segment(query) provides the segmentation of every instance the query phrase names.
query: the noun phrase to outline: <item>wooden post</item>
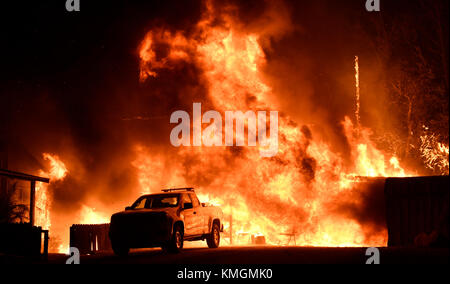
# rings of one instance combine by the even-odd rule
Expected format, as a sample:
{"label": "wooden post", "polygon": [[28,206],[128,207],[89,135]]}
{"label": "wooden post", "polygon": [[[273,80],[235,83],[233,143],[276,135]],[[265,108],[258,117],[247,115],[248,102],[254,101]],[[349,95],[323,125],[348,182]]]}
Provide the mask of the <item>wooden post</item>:
{"label": "wooden post", "polygon": [[32,180],[34,181],[29,182],[31,183],[30,192],[30,200],[29,217],[30,225],[33,226],[34,226],[35,220],[35,193],[36,181]]}

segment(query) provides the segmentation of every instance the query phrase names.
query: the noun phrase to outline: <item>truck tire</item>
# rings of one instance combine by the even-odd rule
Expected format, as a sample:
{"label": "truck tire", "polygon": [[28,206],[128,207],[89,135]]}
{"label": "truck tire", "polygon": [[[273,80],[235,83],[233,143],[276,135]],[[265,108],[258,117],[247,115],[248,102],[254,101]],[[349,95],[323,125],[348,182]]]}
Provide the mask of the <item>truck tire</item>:
{"label": "truck tire", "polygon": [[209,248],[218,248],[220,243],[220,229],[218,224],[216,223],[214,223],[212,227],[212,228],[211,232],[207,238],[207,244]]}
{"label": "truck tire", "polygon": [[182,227],[179,225],[175,225],[173,233],[171,238],[168,243],[163,249],[171,253],[180,253],[183,248],[183,241],[184,233]]}

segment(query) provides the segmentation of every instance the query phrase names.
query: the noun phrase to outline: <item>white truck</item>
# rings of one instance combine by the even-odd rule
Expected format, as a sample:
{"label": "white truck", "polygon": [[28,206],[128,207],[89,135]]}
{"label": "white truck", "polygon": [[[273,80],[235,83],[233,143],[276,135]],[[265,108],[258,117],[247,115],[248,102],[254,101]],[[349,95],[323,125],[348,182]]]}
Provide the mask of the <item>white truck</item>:
{"label": "white truck", "polygon": [[184,241],[191,241],[206,240],[207,244],[209,248],[215,248],[219,247],[220,241],[220,233],[223,232],[223,212],[219,207],[209,206],[199,201],[193,188],[179,188],[175,189],[165,189],[161,193],[142,196],[135,201],[132,206],[125,208],[125,211],[112,215],[111,220],[109,235],[114,253],[120,256],[124,256],[128,255],[130,248],[141,248],[160,247],[167,251],[175,253],[182,250]]}

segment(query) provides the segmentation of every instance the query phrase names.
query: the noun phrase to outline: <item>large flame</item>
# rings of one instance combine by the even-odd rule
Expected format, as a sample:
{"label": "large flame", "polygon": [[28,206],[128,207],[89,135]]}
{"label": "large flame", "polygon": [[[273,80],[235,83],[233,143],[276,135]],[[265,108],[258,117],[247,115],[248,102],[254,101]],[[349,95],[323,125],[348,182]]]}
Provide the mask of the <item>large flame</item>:
{"label": "large flame", "polygon": [[[287,245],[295,236],[295,244],[303,246],[384,246],[387,242],[387,233],[384,227],[372,228],[370,224],[363,225],[355,214],[342,208],[362,208],[364,203],[361,185],[367,177],[401,177],[413,175],[402,167],[398,158],[378,148],[372,140],[372,131],[361,124],[361,101],[359,57],[355,57],[356,118],[354,123],[350,117],[343,117],[341,123],[349,148],[347,157],[332,150],[332,142],[325,141],[314,134],[312,127],[300,124],[283,113],[279,120],[279,154],[272,158],[262,158],[257,147],[196,147],[172,148],[164,154],[142,145],[135,145],[136,158],[130,165],[137,170],[140,187],[136,192],[130,192],[130,199],[138,198],[132,194],[143,194],[159,192],[160,188],[192,186],[196,187],[200,200],[211,205],[221,206],[225,214],[225,231],[223,237],[225,243],[242,244],[241,236],[264,236],[268,244]],[[283,94],[275,93],[262,74],[267,60],[261,44],[262,34],[246,30],[229,15],[223,13],[217,22],[213,5],[207,0],[205,13],[194,30],[188,35],[182,31],[170,31],[160,28],[150,30],[139,46],[140,66],[140,81],[157,80],[162,70],[179,71],[185,63],[196,65],[208,94],[206,110],[229,111],[241,111],[278,110]],[[433,135],[423,135],[421,152],[427,165],[448,173],[448,146],[437,143]],[[72,223],[95,224],[108,223],[110,215],[84,203]],[[44,158],[50,162],[52,168],[44,173],[55,181],[64,179],[68,172],[63,162],[55,155],[44,154]],[[44,208],[38,216],[46,228],[50,227],[49,207],[50,200],[46,185],[39,185],[38,208]],[[60,252],[66,252],[67,248],[61,245]],[[162,53],[157,49],[164,46]]]}
{"label": "large flame", "polygon": [[[52,199],[51,200],[51,195],[48,191],[48,184],[38,183],[36,185],[36,219],[35,221],[36,225],[40,226],[44,229],[49,230],[51,226],[51,220],[50,216]],[[43,176],[49,177],[51,184],[64,179],[68,173],[68,171],[64,163],[60,160],[59,156],[45,153],[43,155],[44,160],[48,161],[50,165],[49,170],[45,171],[41,170],[39,174]]]}
{"label": "large flame", "polygon": [[[155,157],[150,149],[139,146],[136,160],[133,165],[138,169],[142,190],[146,192],[158,191],[160,187],[170,186],[197,185],[202,201],[221,205],[228,218],[232,220],[233,232],[229,232],[231,222],[225,223],[226,230],[236,239],[239,233],[263,234],[270,244],[283,244],[288,235],[296,235],[297,245],[325,246],[386,246],[387,234],[385,230],[377,231],[369,236],[359,222],[350,216],[337,213],[332,209],[337,203],[350,203],[356,206],[361,202],[354,193],[358,177],[407,176],[396,157],[388,155],[377,148],[370,138],[371,131],[359,125],[355,128],[350,118],[345,117],[342,122],[348,142],[351,147],[351,157],[344,158],[332,151],[327,143],[314,137],[310,129],[306,126],[300,127],[285,115],[279,121],[279,154],[271,159],[262,159],[256,149],[248,148],[237,152],[229,149],[204,147],[173,149],[178,152],[177,161],[169,161],[164,157]],[[228,15],[222,15],[223,25],[213,25],[212,6],[207,4],[207,11],[197,27],[197,35],[187,38],[180,32],[170,32],[156,29],[149,32],[140,46],[141,66],[141,80],[157,77],[160,70],[165,69],[174,70],[181,61],[199,65],[203,72],[213,109],[222,111],[233,110],[269,110],[275,108],[280,94],[274,94],[270,86],[264,81],[261,70],[267,60],[259,41],[259,34],[243,31]],[[159,44],[169,46],[170,50],[165,57],[156,58],[154,48]],[[356,60],[356,74],[359,104],[359,66]],[[352,167],[345,166],[345,159],[351,159]]]}
{"label": "large flame", "polygon": [[[69,173],[65,163],[61,160],[59,156],[47,153],[43,153],[44,160],[49,162],[49,167],[47,171],[42,170],[38,173],[42,176],[48,177],[50,180],[50,184],[36,183],[36,217],[35,224],[47,230],[51,229],[52,194],[49,190],[49,186],[64,180]],[[105,215],[86,205],[83,205],[77,215],[78,219],[72,220],[73,223],[82,224],[100,224],[109,223],[109,216]],[[50,235],[52,239],[58,239],[67,234],[67,232],[57,232],[52,229]],[[60,243],[57,250],[60,253],[68,253],[68,243]]]}

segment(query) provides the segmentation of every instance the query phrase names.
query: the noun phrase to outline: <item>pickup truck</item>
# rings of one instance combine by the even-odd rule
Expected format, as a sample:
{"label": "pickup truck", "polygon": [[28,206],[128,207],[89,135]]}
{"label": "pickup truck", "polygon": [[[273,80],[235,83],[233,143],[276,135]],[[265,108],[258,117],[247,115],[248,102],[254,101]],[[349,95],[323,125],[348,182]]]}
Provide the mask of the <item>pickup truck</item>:
{"label": "pickup truck", "polygon": [[160,193],[141,196],[131,206],[124,209],[126,210],[112,215],[110,225],[109,236],[114,254],[121,256],[126,256],[131,248],[147,248],[160,247],[164,250],[169,252],[176,253],[182,250],[184,241],[191,241],[206,240],[207,244],[209,248],[215,248],[219,247],[220,241],[220,232],[223,232],[223,211],[218,207],[210,206],[199,202],[198,198],[193,188],[183,188],[179,189],[168,189],[164,190]]}

